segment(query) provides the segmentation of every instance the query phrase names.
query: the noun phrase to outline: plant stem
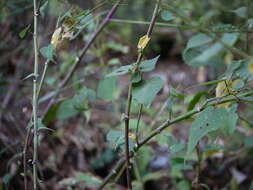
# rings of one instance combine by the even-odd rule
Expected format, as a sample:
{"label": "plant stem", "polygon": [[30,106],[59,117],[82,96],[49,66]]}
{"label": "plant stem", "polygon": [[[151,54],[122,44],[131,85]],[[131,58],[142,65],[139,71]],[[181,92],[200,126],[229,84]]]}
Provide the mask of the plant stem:
{"label": "plant stem", "polygon": [[[133,86],[132,82],[130,82],[128,92],[128,97],[126,109],[125,118],[125,152],[126,166],[127,184],[128,189],[131,190],[132,188],[130,172],[131,164],[130,166],[129,148],[129,128],[130,114],[131,108],[132,94],[132,90]],[[153,12],[152,18],[147,32],[147,36],[150,37],[153,31],[154,26],[156,21],[158,11],[160,3],[160,0],[157,0],[157,2],[155,8]],[[136,65],[137,65],[134,71],[136,73],[143,57],[143,51],[140,51],[137,58]]]}
{"label": "plant stem", "polygon": [[122,175],[125,169],[126,165],[125,163],[119,172],[118,172],[114,180],[115,185],[119,179]]}
{"label": "plant stem", "polygon": [[29,144],[30,137],[32,129],[32,126],[30,126],[29,125],[28,130],[26,134],[25,143],[23,153],[23,161],[24,177],[24,182],[25,190],[28,190],[28,186],[27,173],[27,163],[26,165],[27,157],[27,152]]}
{"label": "plant stem", "polygon": [[123,156],[117,163],[116,165],[107,176],[99,186],[98,186],[96,190],[102,190],[116,175],[117,177],[117,174],[124,165],[125,161],[125,159]]}
{"label": "plant stem", "polygon": [[37,4],[37,0],[35,0],[33,1],[34,7],[34,36],[33,34],[34,42],[34,71],[33,90],[33,98],[32,102],[33,108],[33,131],[34,135],[33,140],[34,149],[33,156],[33,189],[36,190],[38,189],[38,179],[37,172],[38,152],[38,118],[37,114],[38,104],[37,95],[37,91],[38,67],[38,19]]}
{"label": "plant stem", "polygon": [[[245,38],[246,37],[245,41],[246,39],[245,45],[245,49],[246,53],[249,53],[249,32],[246,32],[245,36],[246,34]],[[247,19],[246,17],[246,22],[248,21],[249,17],[250,4],[250,0],[247,0],[247,6],[246,4],[247,10],[246,15]],[[245,24],[247,24],[247,29],[248,27],[248,23]]]}
{"label": "plant stem", "polygon": [[143,108],[143,104],[141,104],[140,107],[139,111],[138,116],[137,124],[135,133],[136,137],[136,143],[138,146],[139,142],[139,126],[141,118]]}
{"label": "plant stem", "polygon": [[196,189],[199,189],[200,183],[199,179],[200,175],[201,168],[202,156],[201,154],[199,142],[198,142],[196,147],[197,159],[198,159],[197,161],[196,172],[196,176],[194,181],[194,185],[198,188]]}
{"label": "plant stem", "polygon": [[128,97],[126,109],[125,126],[125,151],[126,167],[127,183],[127,188],[131,190],[132,188],[131,181],[130,170],[131,164],[130,166],[129,151],[129,135],[128,137],[129,131],[129,127],[130,113],[131,109],[132,95],[132,82],[129,86],[128,93]]}
{"label": "plant stem", "polygon": [[[192,30],[196,28],[196,26],[184,24],[176,24],[160,22],[156,22],[155,25],[155,26],[162,27],[166,27],[177,28],[183,30]],[[213,33],[237,33],[235,32],[244,33],[253,33],[253,30],[251,29],[232,29],[226,30],[218,29],[206,28],[205,31],[209,31]],[[110,19],[110,22],[113,22],[121,24],[133,24],[144,25],[148,25],[151,23],[148,21],[144,21],[121,19]]]}
{"label": "plant stem", "polygon": [[[193,25],[193,29],[205,34],[217,41],[218,41],[226,48],[232,52],[242,57],[243,58],[251,58],[251,56],[246,53],[245,52],[230,45],[226,43],[225,43],[220,39],[217,36],[213,37],[212,32],[213,31],[209,31],[202,27],[203,26],[195,25],[195,26],[192,24]],[[163,6],[164,8],[170,11],[179,17],[181,17],[185,22],[190,23],[188,24],[194,23],[190,16],[188,17],[183,15],[179,13],[178,12],[176,8],[164,5]]]}
{"label": "plant stem", "polygon": [[39,98],[40,92],[44,82],[45,78],[48,68],[49,61],[46,61],[44,65],[44,67],[43,71],[39,85],[37,92],[37,98]]}
{"label": "plant stem", "polygon": [[134,170],[136,178],[140,183],[141,185],[141,190],[144,190],[144,183],[141,175],[137,161],[138,160],[135,160],[134,165]]}
{"label": "plant stem", "polygon": [[[248,92],[242,93],[236,96],[239,97],[237,98],[235,97],[233,96],[227,97],[219,101],[215,101],[207,104],[205,102],[202,107],[198,109],[196,108],[184,114],[177,117],[172,120],[167,120],[161,125],[144,138],[135,149],[134,151],[136,152],[151,139],[162,132],[162,131],[166,129],[170,126],[181,121],[185,120],[202,111],[206,108],[210,106],[214,106],[229,102],[237,101],[239,99],[238,98],[247,97],[252,96],[253,94],[253,90],[249,90]],[[112,179],[122,166],[125,160],[124,158],[121,158],[118,162],[116,166],[113,170],[113,172],[110,172],[103,182],[97,189],[98,190],[102,190],[108,182]],[[131,151],[130,156],[134,156],[134,152],[132,152]]]}
{"label": "plant stem", "polygon": [[56,99],[59,94],[61,90],[69,81],[73,75],[76,70],[78,66],[81,62],[84,56],[88,50],[105,27],[109,22],[111,18],[116,11],[118,7],[122,0],[118,0],[113,6],[107,15],[102,22],[98,27],[98,28],[94,33],[90,39],[81,51],[80,55],[76,57],[76,58],[71,68],[65,76],[62,81],[60,81],[55,94],[54,96],[49,103],[46,108],[43,115],[45,115],[53,104],[55,103]]}

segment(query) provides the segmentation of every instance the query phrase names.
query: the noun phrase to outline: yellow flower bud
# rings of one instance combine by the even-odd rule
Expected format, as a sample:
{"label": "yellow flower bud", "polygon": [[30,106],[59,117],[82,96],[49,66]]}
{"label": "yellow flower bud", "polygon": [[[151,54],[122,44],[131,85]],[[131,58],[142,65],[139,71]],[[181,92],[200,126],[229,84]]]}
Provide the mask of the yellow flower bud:
{"label": "yellow flower bud", "polygon": [[53,34],[51,39],[51,43],[54,49],[58,48],[57,47],[57,46],[61,40],[62,36],[62,27],[60,27],[56,29]]}
{"label": "yellow flower bud", "polygon": [[147,35],[145,35],[139,39],[138,46],[137,44],[138,49],[143,50],[147,45],[150,40],[150,37]]}

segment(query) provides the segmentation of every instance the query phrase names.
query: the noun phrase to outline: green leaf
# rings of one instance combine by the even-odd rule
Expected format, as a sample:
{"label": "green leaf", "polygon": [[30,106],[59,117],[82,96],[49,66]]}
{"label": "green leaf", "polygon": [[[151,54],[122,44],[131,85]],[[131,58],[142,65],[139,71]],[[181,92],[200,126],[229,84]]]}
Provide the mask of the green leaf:
{"label": "green leaf", "polygon": [[90,89],[86,88],[88,87],[83,87],[83,88],[79,90],[79,94],[81,94],[86,98],[90,100],[95,100],[96,98],[96,92],[94,90]]}
{"label": "green leaf", "polygon": [[115,51],[120,52],[124,54],[128,53],[129,49],[128,46],[125,46],[121,44],[114,41],[109,41],[111,42],[107,42],[105,45],[107,48]]}
{"label": "green leaf", "polygon": [[57,116],[57,109],[58,111],[60,104],[64,101],[60,101],[58,102],[57,102],[51,106],[47,113],[45,115],[43,119],[43,123],[47,124],[46,125],[52,122]]}
{"label": "green leaf", "polygon": [[191,100],[188,106],[187,111],[189,111],[193,109],[194,109],[195,105],[200,101],[201,97],[202,97],[208,93],[206,91],[202,91],[200,92],[199,92],[195,95],[194,96]]}
{"label": "green leaf", "polygon": [[116,85],[116,77],[106,77],[99,81],[97,92],[98,97],[105,100],[111,100],[113,99],[113,95]]}
{"label": "green leaf", "polygon": [[147,72],[152,71],[155,67],[157,63],[160,56],[160,55],[152,59],[146,60],[141,63],[139,67],[139,70],[142,72]]}
{"label": "green leaf", "polygon": [[253,145],[253,135],[249,136],[246,136],[244,141],[244,145],[247,147],[252,147]]}
{"label": "green leaf", "polygon": [[53,61],[53,48],[52,44],[48,44],[50,45],[44,47],[40,49],[40,53],[44,56],[43,57],[47,59],[47,61]]}
{"label": "green leaf", "polygon": [[171,146],[170,147],[170,152],[171,154],[175,154],[179,152],[185,148],[185,144],[181,143],[176,143],[178,144],[175,144]]}
{"label": "green leaf", "polygon": [[180,181],[180,182],[176,184],[177,189],[180,190],[190,190],[191,188],[191,186],[188,181],[184,180]]}
{"label": "green leaf", "polygon": [[224,129],[228,129],[229,132],[231,132],[233,128],[233,125],[235,125],[235,120],[238,120],[232,118],[235,117],[235,113],[230,114],[225,108],[208,107],[203,111],[199,114],[197,116],[195,120],[192,124],[192,126],[190,130],[189,140],[187,150],[187,155],[189,155],[193,150],[197,144],[201,139],[203,137],[211,132],[215,131],[222,128]]}
{"label": "green leaf", "polygon": [[170,21],[176,18],[172,13],[166,10],[165,10],[161,12],[161,18],[165,21]]}
{"label": "green leaf", "polygon": [[67,99],[69,100],[66,100],[62,102],[57,110],[57,114],[56,112],[57,118],[62,120],[67,119],[79,113],[79,111],[74,107],[73,100],[71,99]]}
{"label": "green leaf", "polygon": [[[196,43],[196,47],[192,48],[186,48],[183,52],[183,58],[186,63],[191,66],[196,67],[205,65],[214,64],[213,65],[218,63],[221,62],[219,56],[223,53],[225,49],[222,43],[221,42],[217,42],[212,45],[205,44],[201,46],[197,46],[199,44],[197,43]],[[221,37],[220,41],[221,41],[225,44],[231,46],[236,42],[240,34],[236,33],[226,33]],[[195,46],[194,42],[192,46]]]}
{"label": "green leaf", "polygon": [[91,164],[92,168],[96,169],[100,169],[104,168],[107,164],[109,164],[115,159],[117,154],[116,154],[114,150],[110,148],[106,148],[105,151],[102,152],[99,156],[94,159],[91,160]]}
{"label": "green leaf", "polygon": [[124,140],[124,132],[120,130],[110,130],[107,134],[106,138],[107,140],[114,148],[115,150],[119,145],[119,144],[123,142]]}
{"label": "green leaf", "polygon": [[133,99],[135,99],[139,104],[143,104],[147,106],[151,105],[152,102],[158,92],[162,89],[163,85],[163,80],[162,80],[158,77],[154,77],[146,81],[142,81],[133,85]]}
{"label": "green leaf", "polygon": [[141,81],[142,80],[142,76],[141,76],[140,72],[135,72],[135,73],[131,75],[131,82],[133,83],[137,83]]}
{"label": "green leaf", "polygon": [[43,119],[43,122],[46,123],[50,123],[55,117],[62,120],[67,119],[83,111],[86,111],[88,108],[88,100],[94,100],[96,97],[96,93],[92,90],[85,87],[83,87],[71,98],[61,101],[55,104],[51,107],[46,115]]}
{"label": "green leaf", "polygon": [[173,145],[178,143],[176,139],[170,134],[161,134],[156,136],[157,142],[160,146],[168,145],[168,147],[174,146]]}
{"label": "green leaf", "polygon": [[45,16],[45,11],[47,7],[48,3],[48,1],[44,1],[46,2],[40,7],[40,14],[42,17],[43,19]]}
{"label": "green leaf", "polygon": [[192,37],[190,39],[187,43],[186,49],[194,48],[197,47],[202,46],[213,41],[213,39],[209,36],[205,34],[201,33],[200,33],[196,35],[195,35]]}
{"label": "green leaf", "polygon": [[91,175],[92,174],[77,172],[75,175],[75,179],[77,183],[80,182],[85,182],[86,185],[90,187],[96,187],[100,182],[101,184],[101,180],[100,179],[96,177]]}
{"label": "green leaf", "polygon": [[232,11],[234,13],[238,16],[242,18],[246,18],[247,16],[247,7],[241,7]]}
{"label": "green leaf", "polygon": [[115,70],[111,73],[107,75],[106,76],[106,77],[110,77],[115,76],[127,74],[129,72],[130,72],[133,67],[133,65],[125,65],[127,66],[122,66],[119,68]]}
{"label": "green leaf", "polygon": [[9,173],[7,173],[2,177],[2,181],[5,185],[8,184],[12,177],[13,176]]}
{"label": "green leaf", "polygon": [[55,130],[49,128],[44,125],[41,118],[38,118],[38,130],[40,131],[44,130],[53,131]]}
{"label": "green leaf", "polygon": [[167,99],[166,104],[166,109],[169,111],[173,110],[172,109],[172,107],[174,103],[175,97],[171,96]]}
{"label": "green leaf", "polygon": [[[109,143],[113,146],[113,149],[121,148],[119,149],[123,150],[125,149],[124,142],[125,144],[125,138],[124,140],[125,135],[123,130],[110,130],[107,134],[106,138]],[[129,151],[132,151],[134,148],[134,143],[130,138],[129,140]]]}
{"label": "green leaf", "polygon": [[117,58],[113,58],[108,61],[108,65],[119,65],[120,64],[120,60]]}
{"label": "green leaf", "polygon": [[25,37],[31,26],[31,24],[28,25],[28,26],[23,29],[19,32],[19,37],[22,39]]}
{"label": "green leaf", "polygon": [[171,159],[171,165],[172,169],[188,170],[192,170],[192,166],[190,165],[186,165],[184,161],[184,158],[179,157],[175,157]]}
{"label": "green leaf", "polygon": [[170,95],[175,98],[184,99],[185,97],[185,95],[181,93],[180,93],[172,86],[170,86]]}

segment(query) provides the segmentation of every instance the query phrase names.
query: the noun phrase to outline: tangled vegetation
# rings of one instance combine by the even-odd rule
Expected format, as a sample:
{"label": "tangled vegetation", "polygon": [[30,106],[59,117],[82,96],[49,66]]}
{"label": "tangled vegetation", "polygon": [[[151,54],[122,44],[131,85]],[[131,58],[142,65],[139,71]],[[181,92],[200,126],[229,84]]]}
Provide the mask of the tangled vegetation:
{"label": "tangled vegetation", "polygon": [[93,1],[71,0],[0,0],[0,23],[2,30],[1,34],[0,53],[1,60],[0,87],[1,108],[0,113],[0,189],[22,189],[26,190],[51,189],[55,190],[94,189],[100,190],[105,189],[153,190],[162,189],[188,190],[192,189],[241,190],[253,190],[252,160],[253,132],[252,112],[253,94],[252,84],[253,74],[253,61],[251,44],[253,29],[253,3],[249,0],[191,0],[140,0],[136,1],[124,0],[97,0]]}

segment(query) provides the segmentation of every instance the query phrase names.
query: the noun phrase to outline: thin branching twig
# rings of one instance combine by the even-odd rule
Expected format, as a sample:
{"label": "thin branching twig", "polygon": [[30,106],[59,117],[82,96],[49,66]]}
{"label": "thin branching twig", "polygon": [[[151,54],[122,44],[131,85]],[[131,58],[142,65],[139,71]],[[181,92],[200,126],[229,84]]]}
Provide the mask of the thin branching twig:
{"label": "thin branching twig", "polygon": [[[229,102],[235,102],[239,99],[233,96],[228,96],[230,97],[225,97],[220,99],[220,101],[215,101],[206,103],[205,101],[202,106],[200,108],[196,108],[173,119],[172,120],[168,119],[162,124],[146,136],[139,144],[134,150],[134,151],[129,154],[132,158],[135,154],[140,148],[146,144],[154,137],[158,135],[163,131],[174,124],[178,123],[187,119],[199,113],[205,109],[210,106],[214,106]],[[113,179],[122,166],[125,161],[124,157],[122,157],[118,162],[115,167],[108,175],[102,183],[98,186],[97,190],[101,190],[109,183],[111,179]],[[253,90],[249,90],[248,92],[241,93],[236,96],[240,98],[247,97],[248,97],[253,95]]]}
{"label": "thin branching twig", "polygon": [[37,82],[38,76],[38,52],[38,19],[37,4],[37,0],[35,0],[33,1],[34,5],[34,37],[34,71],[33,90],[33,98],[32,102],[33,108],[33,135],[34,133],[33,140],[34,149],[33,156],[33,189],[36,190],[38,189],[38,177],[37,173],[38,151],[38,116],[37,111],[38,107],[37,90],[38,86]]}
{"label": "thin branching twig", "polygon": [[78,66],[81,62],[84,56],[87,52],[88,50],[105,27],[109,22],[112,17],[116,11],[122,0],[118,0],[113,6],[107,15],[102,22],[98,27],[96,31],[95,31],[90,39],[81,51],[80,55],[76,57],[74,62],[72,66],[68,72],[65,76],[62,81],[60,81],[56,91],[54,95],[47,106],[44,112],[44,116],[47,113],[50,108],[55,102],[62,88],[64,88],[72,77]]}
{"label": "thin branching twig", "polygon": [[[130,82],[128,92],[128,96],[126,109],[125,118],[125,152],[126,166],[127,184],[128,189],[132,190],[131,178],[130,173],[131,163],[130,165],[129,146],[129,126],[130,116],[132,97],[132,89],[133,87],[132,82]],[[157,0],[157,1],[149,27],[146,35],[150,38],[154,28],[158,12],[160,3],[160,0]],[[136,67],[134,72],[138,72],[138,68],[140,64],[143,57],[143,51],[139,51],[138,57],[136,63]]]}

